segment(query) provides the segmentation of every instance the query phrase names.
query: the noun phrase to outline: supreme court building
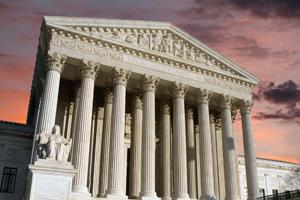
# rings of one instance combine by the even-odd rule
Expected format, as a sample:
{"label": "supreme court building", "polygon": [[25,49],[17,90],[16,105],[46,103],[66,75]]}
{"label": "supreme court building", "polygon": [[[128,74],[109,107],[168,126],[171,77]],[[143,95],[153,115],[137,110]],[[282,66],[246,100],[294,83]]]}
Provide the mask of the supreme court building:
{"label": "supreme court building", "polygon": [[[236,116],[241,114],[245,160],[246,184],[248,199],[255,199],[258,195],[258,184],[256,164],[256,156],[251,125],[252,89],[258,82],[257,78],[239,66],[208,47],[189,34],[170,23],[158,22],[66,17],[47,17],[43,21],[40,36],[31,94],[28,118],[28,123],[35,124],[35,132],[37,136],[42,132],[49,134],[56,123],[60,128],[61,134],[71,145],[68,160],[76,171],[72,183],[72,192],[66,199],[139,199],[199,199],[208,200],[215,199],[240,200],[240,188],[234,126]],[[42,158],[36,158],[33,151],[31,167],[42,160]],[[55,161],[57,169],[66,162]]]}

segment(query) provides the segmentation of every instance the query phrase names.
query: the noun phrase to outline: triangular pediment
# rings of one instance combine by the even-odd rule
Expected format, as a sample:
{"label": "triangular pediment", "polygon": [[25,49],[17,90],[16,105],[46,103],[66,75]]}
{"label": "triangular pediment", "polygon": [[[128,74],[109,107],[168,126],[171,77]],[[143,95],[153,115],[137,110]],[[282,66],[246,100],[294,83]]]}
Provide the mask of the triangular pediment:
{"label": "triangular pediment", "polygon": [[213,50],[209,48],[200,41],[177,27],[169,23],[160,22],[121,20],[107,19],[85,18],[61,17],[50,17],[46,16],[45,21],[46,25],[60,27],[69,31],[70,32],[81,33],[92,37],[104,39],[119,44],[125,45],[143,51],[149,51],[154,54],[165,57],[169,59],[179,60],[188,64],[200,67],[204,69],[235,78],[239,78],[254,85],[258,83],[258,79],[254,76],[236,64],[232,62]]}

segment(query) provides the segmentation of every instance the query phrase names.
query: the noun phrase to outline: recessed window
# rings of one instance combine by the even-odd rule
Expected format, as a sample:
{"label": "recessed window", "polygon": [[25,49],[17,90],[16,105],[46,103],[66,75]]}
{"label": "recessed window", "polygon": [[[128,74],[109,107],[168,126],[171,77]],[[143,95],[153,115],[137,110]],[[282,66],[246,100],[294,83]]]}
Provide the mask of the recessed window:
{"label": "recessed window", "polygon": [[2,178],[0,192],[7,193],[12,193],[14,192],[16,179],[17,173],[17,168],[14,168],[4,167]]}

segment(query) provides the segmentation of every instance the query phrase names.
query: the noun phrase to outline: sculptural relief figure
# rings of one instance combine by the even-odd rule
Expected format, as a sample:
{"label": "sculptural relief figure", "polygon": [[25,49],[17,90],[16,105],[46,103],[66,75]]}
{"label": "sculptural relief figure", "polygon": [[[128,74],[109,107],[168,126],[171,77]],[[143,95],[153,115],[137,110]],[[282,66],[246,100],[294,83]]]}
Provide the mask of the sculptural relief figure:
{"label": "sculptural relief figure", "polygon": [[68,140],[63,137],[60,132],[60,127],[57,125],[56,124],[53,128],[52,133],[49,137],[47,147],[48,156],[46,157],[49,159],[60,161],[67,161],[68,157],[71,147],[71,141],[70,139]]}
{"label": "sculptural relief figure", "polygon": [[186,54],[186,58],[191,61],[194,61],[195,60],[195,56],[194,49],[193,47],[189,47],[188,49],[187,47]]}
{"label": "sculptural relief figure", "polygon": [[173,50],[173,43],[174,41],[172,36],[169,32],[162,40],[162,52],[167,53],[171,53]]}
{"label": "sculptural relief figure", "polygon": [[131,34],[127,36],[125,40],[126,42],[136,44],[137,42],[137,37],[133,34]]}
{"label": "sculptural relief figure", "polygon": [[60,131],[60,127],[57,125],[55,125],[52,130],[52,133],[48,133],[43,130],[42,130],[37,134],[36,138],[37,150],[38,158],[43,159],[47,159],[60,161],[67,162],[67,161],[71,148],[72,139],[66,139],[61,135]]}
{"label": "sculptural relief figure", "polygon": [[175,40],[175,42],[173,44],[173,52],[174,56],[177,56],[182,58],[184,55],[182,47],[182,41],[180,40]]}
{"label": "sculptural relief figure", "polygon": [[145,33],[143,33],[139,35],[138,42],[139,46],[146,48],[149,48],[150,42],[149,34]]}
{"label": "sculptural relief figure", "polygon": [[205,54],[202,52],[201,52],[195,56],[195,61],[199,63],[206,63],[206,61]]}
{"label": "sculptural relief figure", "polygon": [[152,50],[160,51],[161,50],[162,36],[161,32],[159,31],[153,36],[152,41]]}

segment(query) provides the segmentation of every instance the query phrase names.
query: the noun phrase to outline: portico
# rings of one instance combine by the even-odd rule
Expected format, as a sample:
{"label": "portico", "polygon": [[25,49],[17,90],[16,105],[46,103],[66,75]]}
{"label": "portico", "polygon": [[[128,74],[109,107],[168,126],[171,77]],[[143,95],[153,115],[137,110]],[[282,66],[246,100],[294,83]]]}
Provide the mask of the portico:
{"label": "portico", "polygon": [[[38,132],[43,129],[49,132],[55,123],[60,125],[65,137],[73,139],[73,147],[69,158],[77,171],[73,184],[73,193],[83,199],[97,198],[116,199],[174,199],[178,200],[197,199],[218,199],[235,200],[240,199],[237,181],[236,151],[231,113],[236,110],[241,110],[242,116],[248,192],[250,200],[258,196],[258,191],[254,148],[251,125],[251,88],[258,83],[258,79],[237,65],[210,49],[195,38],[169,23],[137,21],[58,17],[45,17],[42,28],[36,72],[37,76],[46,80],[36,79],[37,83],[36,98],[41,98],[40,113],[38,117]],[[219,179],[220,167],[217,162],[223,158],[223,169],[224,180]],[[214,123],[221,120],[221,130]],[[199,149],[200,156],[196,156]],[[222,137],[221,147],[219,141]]]}

